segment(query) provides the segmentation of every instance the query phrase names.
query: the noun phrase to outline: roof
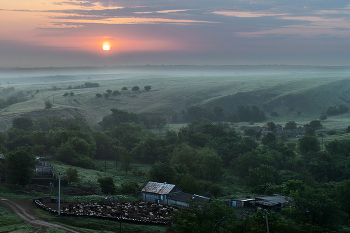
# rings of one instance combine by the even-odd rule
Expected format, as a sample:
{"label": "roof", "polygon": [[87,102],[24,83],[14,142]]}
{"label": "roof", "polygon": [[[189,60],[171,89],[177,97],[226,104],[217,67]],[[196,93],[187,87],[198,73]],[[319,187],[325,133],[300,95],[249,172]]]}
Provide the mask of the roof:
{"label": "roof", "polygon": [[151,181],[147,183],[147,185],[140,191],[144,192],[160,194],[169,194],[175,186],[176,185],[164,183],[152,182]]}
{"label": "roof", "polygon": [[179,192],[181,193],[177,193],[168,197],[169,200],[179,201],[184,202],[188,202],[189,200],[194,202],[197,203],[203,204],[205,202],[209,202],[210,200],[210,198],[205,197],[194,194],[185,193],[183,192]]}
{"label": "roof", "polygon": [[283,203],[287,203],[288,201],[287,197],[286,197],[282,195],[272,195],[274,196],[257,197],[256,198],[256,203],[257,203],[268,206],[272,206]]}

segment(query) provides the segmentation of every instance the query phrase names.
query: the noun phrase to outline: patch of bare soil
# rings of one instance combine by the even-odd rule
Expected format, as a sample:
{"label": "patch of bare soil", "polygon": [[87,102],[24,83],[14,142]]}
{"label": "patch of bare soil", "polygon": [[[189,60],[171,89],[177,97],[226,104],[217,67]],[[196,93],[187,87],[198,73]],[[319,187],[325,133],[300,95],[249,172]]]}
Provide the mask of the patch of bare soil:
{"label": "patch of bare soil", "polygon": [[41,233],[45,233],[47,228],[52,227],[62,229],[68,232],[76,233],[80,233],[78,231],[71,229],[67,227],[52,223],[47,222],[36,217],[33,210],[35,208],[37,208],[31,199],[17,200],[11,200],[1,197],[0,197],[2,204],[3,204],[9,207],[18,215],[27,222],[32,225],[38,225],[42,227],[42,229],[38,232]]}

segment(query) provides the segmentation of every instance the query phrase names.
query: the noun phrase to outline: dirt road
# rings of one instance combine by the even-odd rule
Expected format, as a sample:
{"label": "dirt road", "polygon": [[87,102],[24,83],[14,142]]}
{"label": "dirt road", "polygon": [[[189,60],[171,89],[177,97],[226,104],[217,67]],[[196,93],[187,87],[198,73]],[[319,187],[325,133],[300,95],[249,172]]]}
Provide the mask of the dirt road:
{"label": "dirt road", "polygon": [[38,225],[45,227],[52,227],[57,228],[73,233],[81,233],[78,231],[74,230],[67,227],[52,223],[51,223],[41,220],[33,215],[31,210],[33,205],[30,200],[11,200],[1,197],[0,196],[1,202],[1,203],[9,207],[18,215],[27,222],[31,224]]}

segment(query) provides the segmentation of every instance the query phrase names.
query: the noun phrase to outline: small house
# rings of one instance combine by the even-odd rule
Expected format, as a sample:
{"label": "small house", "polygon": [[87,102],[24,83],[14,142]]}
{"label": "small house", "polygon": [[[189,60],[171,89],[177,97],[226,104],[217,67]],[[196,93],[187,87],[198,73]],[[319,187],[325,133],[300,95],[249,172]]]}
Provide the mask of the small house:
{"label": "small house", "polygon": [[161,204],[168,204],[168,199],[169,195],[171,195],[182,192],[180,188],[179,189],[176,185],[170,184],[165,183],[167,182],[162,183],[154,182],[149,181],[146,185],[141,191],[142,195],[142,198],[144,201],[153,202]]}

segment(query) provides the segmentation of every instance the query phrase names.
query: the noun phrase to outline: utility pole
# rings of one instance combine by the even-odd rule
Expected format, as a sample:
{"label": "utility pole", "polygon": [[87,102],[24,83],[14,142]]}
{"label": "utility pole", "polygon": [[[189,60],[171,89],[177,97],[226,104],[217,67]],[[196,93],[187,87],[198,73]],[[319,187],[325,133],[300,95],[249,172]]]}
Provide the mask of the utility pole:
{"label": "utility pole", "polygon": [[60,192],[61,194],[60,190],[61,182],[61,177],[59,172],[59,193],[58,208],[58,215],[60,215]]}
{"label": "utility pole", "polygon": [[268,212],[266,211],[265,215],[266,213],[265,217],[266,215],[266,223],[267,229],[267,233],[269,233],[269,229],[268,220]]}
{"label": "utility pole", "polygon": [[106,172],[106,160],[105,162],[105,174]]}

